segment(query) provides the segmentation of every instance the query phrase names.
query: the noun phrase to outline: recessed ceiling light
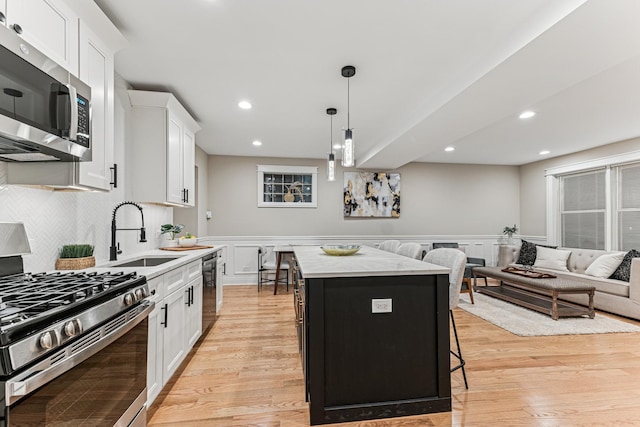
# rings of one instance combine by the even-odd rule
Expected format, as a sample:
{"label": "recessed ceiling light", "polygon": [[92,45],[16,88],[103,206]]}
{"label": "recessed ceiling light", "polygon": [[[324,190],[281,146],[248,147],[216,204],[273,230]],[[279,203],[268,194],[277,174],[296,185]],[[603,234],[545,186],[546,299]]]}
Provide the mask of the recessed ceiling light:
{"label": "recessed ceiling light", "polygon": [[340,144],[334,144],[333,147],[335,149],[341,149],[342,147],[342,145]]}
{"label": "recessed ceiling light", "polygon": [[450,146],[448,147],[446,147],[445,150],[446,152],[450,152],[455,151],[455,148]]}
{"label": "recessed ceiling light", "polygon": [[520,119],[525,119],[530,118],[536,115],[536,113],[532,111],[523,111],[519,116]]}
{"label": "recessed ceiling light", "polygon": [[550,151],[548,150],[543,150],[538,153],[541,155],[546,155],[550,153]]}
{"label": "recessed ceiling light", "polygon": [[247,110],[252,108],[252,104],[250,102],[246,101],[240,101],[238,104],[238,106],[239,108]]}
{"label": "recessed ceiling light", "polygon": [[255,146],[261,146],[262,144],[262,142],[258,140],[255,140],[251,143]]}

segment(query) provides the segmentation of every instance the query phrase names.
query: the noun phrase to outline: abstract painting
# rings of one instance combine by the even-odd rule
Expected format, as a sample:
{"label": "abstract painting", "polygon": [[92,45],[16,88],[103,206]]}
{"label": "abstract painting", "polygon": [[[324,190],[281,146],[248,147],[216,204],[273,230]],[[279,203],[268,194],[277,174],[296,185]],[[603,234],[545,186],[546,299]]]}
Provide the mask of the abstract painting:
{"label": "abstract painting", "polygon": [[379,217],[398,218],[400,214],[400,173],[373,172],[344,172],[344,188],[343,201],[344,217]]}

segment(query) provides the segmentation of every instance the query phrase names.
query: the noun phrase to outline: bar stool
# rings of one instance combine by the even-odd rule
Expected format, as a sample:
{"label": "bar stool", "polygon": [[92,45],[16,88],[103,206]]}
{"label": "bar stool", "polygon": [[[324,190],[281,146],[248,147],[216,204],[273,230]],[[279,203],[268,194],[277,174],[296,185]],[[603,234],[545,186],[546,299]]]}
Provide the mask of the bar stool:
{"label": "bar stool", "polygon": [[277,278],[269,279],[269,275],[272,274],[275,276],[277,268],[276,261],[272,251],[268,251],[265,246],[260,246],[258,249],[258,291],[260,291],[263,284],[273,284],[276,286],[281,283],[286,284],[288,290],[289,278],[288,280],[289,265],[288,261],[282,261],[280,267],[280,272],[285,272],[285,278]]}
{"label": "bar stool", "polygon": [[453,309],[458,306],[460,293],[466,262],[466,255],[461,250],[450,248],[439,248],[431,251],[426,254],[423,261],[450,268],[449,279],[449,311],[451,322],[453,327],[456,344],[456,351],[450,350],[450,353],[460,362],[449,371],[453,372],[461,368],[466,389],[468,389],[468,385],[465,368],[465,361],[461,353],[460,345],[454,318]]}

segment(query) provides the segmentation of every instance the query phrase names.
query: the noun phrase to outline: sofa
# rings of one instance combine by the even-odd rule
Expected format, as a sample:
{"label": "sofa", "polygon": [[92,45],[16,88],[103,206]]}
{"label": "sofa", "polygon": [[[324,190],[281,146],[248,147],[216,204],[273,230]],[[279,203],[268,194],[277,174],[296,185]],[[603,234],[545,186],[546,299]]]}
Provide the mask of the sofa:
{"label": "sofa", "polygon": [[[567,271],[560,271],[555,268],[551,269],[534,265],[534,269],[549,272],[557,276],[567,276],[595,286],[596,290],[594,300],[596,309],[631,318],[640,321],[640,258],[632,258],[628,282],[609,278],[594,277],[585,273],[591,264],[601,256],[615,253],[602,250],[567,248],[559,247],[558,251],[570,251],[566,264]],[[516,245],[499,245],[498,267],[521,266],[517,261],[519,260],[521,247]],[[564,295],[562,299],[584,305],[589,305],[586,296],[580,295]],[[614,252],[618,254],[626,254],[623,252]]]}

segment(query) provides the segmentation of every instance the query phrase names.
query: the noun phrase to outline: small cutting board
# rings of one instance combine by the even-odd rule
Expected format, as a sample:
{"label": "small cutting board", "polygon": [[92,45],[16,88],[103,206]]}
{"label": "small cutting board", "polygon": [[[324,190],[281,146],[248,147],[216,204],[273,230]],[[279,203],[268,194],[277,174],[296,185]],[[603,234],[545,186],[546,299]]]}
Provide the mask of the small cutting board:
{"label": "small cutting board", "polygon": [[215,246],[199,246],[183,247],[175,246],[173,247],[164,247],[160,248],[161,250],[174,251],[183,251],[194,250],[212,248]]}

